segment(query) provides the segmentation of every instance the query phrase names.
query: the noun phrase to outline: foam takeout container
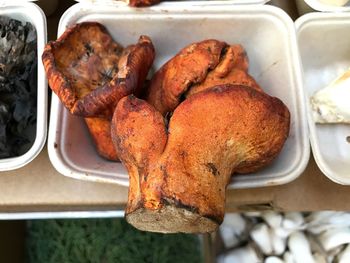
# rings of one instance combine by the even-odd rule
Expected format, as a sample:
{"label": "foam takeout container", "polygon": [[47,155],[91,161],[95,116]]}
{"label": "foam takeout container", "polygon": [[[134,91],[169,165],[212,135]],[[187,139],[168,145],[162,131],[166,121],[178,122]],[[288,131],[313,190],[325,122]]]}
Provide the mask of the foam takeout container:
{"label": "foam takeout container", "polygon": [[350,126],[343,124],[315,124],[312,115],[310,98],[316,91],[325,87],[338,76],[350,67],[350,13],[310,13],[299,18],[296,22],[297,33],[304,76],[304,85],[307,102],[309,128],[310,130],[310,139],[313,153],[316,163],[324,174],[336,183],[350,185],[350,164],[349,160],[350,152],[350,144],[347,140],[347,136],[350,136]]}
{"label": "foam takeout container", "polygon": [[329,12],[349,12],[350,10],[350,1],[343,5],[344,6],[339,6],[332,4],[326,2],[328,1],[314,0],[297,0],[299,1],[303,1],[314,10],[316,11]]}
{"label": "foam takeout container", "polygon": [[[290,135],[281,153],[272,165],[257,173],[246,175],[234,175],[230,188],[247,188],[283,184],[291,181],[300,175],[307,165],[309,158],[309,146],[305,104],[302,86],[302,78],[294,24],[290,17],[282,10],[273,6],[261,5],[233,5],[228,2],[196,2],[182,2],[162,3],[158,5],[146,8],[131,8],[122,3],[111,5],[87,5],[80,3],[69,8],[61,18],[58,30],[58,35],[62,34],[66,28],[76,23],[87,21],[97,21],[105,25],[115,40],[125,46],[131,43],[135,43],[141,33],[150,36],[155,46],[156,52],[154,71],[185,46],[193,42],[210,38],[214,38],[231,43],[240,43],[245,47],[250,61],[250,73],[268,94],[280,98],[288,107],[291,113],[291,126]],[[121,163],[110,162],[97,155],[82,118],[71,115],[62,105],[56,95],[52,94],[51,115],[48,143],[49,156],[53,165],[61,174],[78,179],[117,183],[123,185],[128,185],[128,177],[127,172]]]}
{"label": "foam takeout container", "polygon": [[24,1],[4,1],[0,3],[0,15],[6,16],[25,22],[29,22],[36,28],[37,38],[37,57],[38,61],[37,78],[37,111],[36,124],[27,131],[33,142],[32,146],[23,154],[17,157],[15,157],[0,159],[0,171],[4,171],[16,169],[22,167],[32,161],[40,152],[45,144],[47,131],[47,82],[44,69],[41,60],[41,55],[44,49],[47,37],[46,22],[45,14],[43,12],[36,4]]}

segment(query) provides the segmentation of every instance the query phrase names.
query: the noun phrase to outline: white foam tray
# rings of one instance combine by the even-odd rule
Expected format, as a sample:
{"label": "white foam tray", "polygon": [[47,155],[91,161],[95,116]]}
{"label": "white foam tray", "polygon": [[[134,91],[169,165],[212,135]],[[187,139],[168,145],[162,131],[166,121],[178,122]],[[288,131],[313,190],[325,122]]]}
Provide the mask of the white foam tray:
{"label": "white foam tray", "polygon": [[[235,5],[239,4],[243,5],[260,4],[264,4],[270,1],[271,0],[231,0],[211,1],[209,0],[204,3],[207,5]],[[117,2],[117,0],[74,0],[83,4],[93,4],[94,6],[98,5],[102,6],[111,5],[127,5],[125,0],[121,0],[125,2]],[[204,1],[202,0],[195,0],[189,1],[187,0],[171,1],[167,1],[166,5],[185,5],[191,2],[190,5],[196,5],[195,1],[202,2]],[[163,1],[162,6],[164,3]],[[202,3],[199,4],[202,5]]]}
{"label": "white foam tray", "polygon": [[317,11],[330,12],[346,12],[350,11],[350,2],[347,3],[343,6],[337,6],[324,3],[322,1],[318,0],[302,0],[305,1],[307,5],[308,5],[313,9]]}
{"label": "white foam tray", "polygon": [[[291,126],[290,135],[281,153],[271,166],[255,174],[234,176],[229,187],[236,188],[247,188],[283,184],[291,181],[300,175],[308,163],[310,151],[305,107],[305,100],[302,87],[302,78],[294,24],[288,15],[280,9],[272,6],[256,5],[239,5],[235,6],[220,2],[199,2],[164,3],[148,8],[134,9],[122,4],[107,6],[77,4],[71,7],[62,17],[59,24],[58,35],[62,34],[67,27],[76,23],[86,21],[97,21],[105,25],[115,40],[125,46],[131,43],[135,43],[141,34],[149,35],[153,40],[156,50],[156,59],[153,67],[157,69],[182,48],[190,43],[210,38],[214,38],[231,43],[241,43],[246,49],[250,62],[250,72],[267,93],[280,98],[289,107],[291,114]],[[128,175],[122,164],[107,161],[97,155],[82,119],[69,114],[55,95],[52,95],[51,116],[48,143],[49,157],[55,168],[64,175],[78,179],[117,183],[123,185],[128,185]]]}
{"label": "white foam tray", "polygon": [[317,164],[323,173],[329,178],[335,182],[350,185],[350,143],[346,142],[346,137],[350,135],[350,126],[345,124],[327,125],[315,124],[312,117],[309,99],[316,91],[325,87],[341,73],[350,67],[350,13],[310,13],[299,18],[296,23],[300,52],[304,74],[304,84],[307,103],[311,145],[314,157]]}
{"label": "white foam tray", "polygon": [[34,142],[30,149],[26,153],[21,156],[3,159],[0,159],[0,171],[13,170],[22,167],[32,161],[40,152],[45,144],[47,131],[47,81],[41,60],[41,56],[46,42],[47,37],[46,20],[45,15],[41,9],[36,5],[32,3],[27,3],[24,1],[5,1],[0,3],[0,15],[3,15],[26,22],[31,22],[37,30],[37,40],[38,68],[37,75],[38,73],[37,86],[37,110],[36,131],[32,131],[33,134],[36,134]]}

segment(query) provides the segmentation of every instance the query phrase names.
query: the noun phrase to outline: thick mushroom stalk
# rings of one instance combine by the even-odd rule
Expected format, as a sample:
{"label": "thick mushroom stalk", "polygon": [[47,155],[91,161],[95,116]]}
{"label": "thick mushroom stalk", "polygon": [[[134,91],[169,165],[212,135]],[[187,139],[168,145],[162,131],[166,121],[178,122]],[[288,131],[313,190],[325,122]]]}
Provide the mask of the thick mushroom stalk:
{"label": "thick mushroom stalk", "polygon": [[223,220],[225,205],[225,190],[233,173],[237,170],[256,170],[269,164],[281,150],[289,132],[290,115],[286,106],[278,99],[248,87],[236,85],[221,85],[203,91],[191,96],[180,104],[173,113],[167,126],[160,112],[146,102],[131,96],[121,99],[117,106],[112,121],[112,138],[120,158],[129,172],[130,182],[128,202],[126,210],[126,220],[138,229],[157,232],[170,233],[174,232],[201,233],[214,231]]}
{"label": "thick mushroom stalk", "polygon": [[112,160],[118,159],[111,142],[110,131],[110,121],[117,103],[121,98],[130,94],[139,94],[144,84],[146,77],[155,57],[154,47],[149,37],[141,36],[135,45],[130,45],[125,49],[113,40],[103,25],[96,22],[84,22],[73,26],[65,31],[60,38],[47,44],[42,56],[44,66],[50,86],[68,110],[75,115],[83,116],[100,155]]}
{"label": "thick mushroom stalk", "polygon": [[114,161],[118,161],[119,159],[111,138],[111,121],[103,118],[84,118],[86,124],[88,128],[93,141],[96,147],[96,149],[99,155],[106,159]]}

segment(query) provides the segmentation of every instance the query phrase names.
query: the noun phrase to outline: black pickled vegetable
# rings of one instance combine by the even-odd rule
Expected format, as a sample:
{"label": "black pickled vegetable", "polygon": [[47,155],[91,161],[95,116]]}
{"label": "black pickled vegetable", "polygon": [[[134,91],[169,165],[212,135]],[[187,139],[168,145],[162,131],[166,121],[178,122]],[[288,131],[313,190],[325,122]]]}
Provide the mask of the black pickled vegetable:
{"label": "black pickled vegetable", "polygon": [[192,263],[198,263],[203,262],[198,236],[187,234],[162,234],[138,231],[127,223],[124,219],[65,219],[63,220],[42,220],[28,221],[26,249],[28,263],[55,263],[59,262],[70,263],[177,263],[181,262]]}
{"label": "black pickled vegetable", "polygon": [[28,144],[32,143],[33,139],[33,135],[30,131],[31,127],[35,124],[36,120],[37,65],[37,38],[35,28],[28,22],[24,24],[20,21],[4,16],[0,16],[0,158],[4,158],[16,156],[23,154],[23,149],[28,148]]}

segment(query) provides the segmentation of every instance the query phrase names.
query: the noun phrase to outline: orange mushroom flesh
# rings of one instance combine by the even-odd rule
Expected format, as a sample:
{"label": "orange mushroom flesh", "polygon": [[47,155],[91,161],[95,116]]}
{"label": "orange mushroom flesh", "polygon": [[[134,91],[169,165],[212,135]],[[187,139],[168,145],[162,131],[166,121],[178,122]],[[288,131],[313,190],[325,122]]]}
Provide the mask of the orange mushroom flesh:
{"label": "orange mushroom flesh", "polygon": [[138,229],[157,232],[170,233],[176,232],[199,233],[215,231],[223,219],[225,207],[225,190],[233,173],[237,171],[256,171],[269,164],[279,154],[289,133],[290,117],[287,107],[278,99],[248,87],[237,85],[221,85],[196,93],[180,103],[171,116],[168,127],[159,111],[145,101],[129,96],[122,99],[118,104],[112,120],[112,138],[120,158],[128,170],[130,181],[129,194],[126,212],[126,220]]}

